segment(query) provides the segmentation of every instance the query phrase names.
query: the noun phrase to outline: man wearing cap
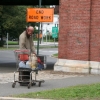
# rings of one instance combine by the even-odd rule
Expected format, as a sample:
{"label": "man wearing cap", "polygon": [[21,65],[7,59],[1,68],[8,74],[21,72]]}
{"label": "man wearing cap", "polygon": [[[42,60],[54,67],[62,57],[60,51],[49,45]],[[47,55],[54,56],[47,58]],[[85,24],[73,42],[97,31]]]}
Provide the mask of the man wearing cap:
{"label": "man wearing cap", "polygon": [[31,26],[29,26],[19,37],[19,48],[22,49],[30,49],[32,51],[30,52],[36,54],[35,49],[34,42],[33,41],[33,37],[32,33],[34,32],[34,28]]}
{"label": "man wearing cap", "polygon": [[[33,37],[32,33],[34,32],[34,28],[31,26],[29,26],[29,28],[28,26],[24,32],[20,34],[19,39],[19,49],[23,49],[23,50],[27,49],[31,51],[31,54],[35,54],[36,56],[35,48],[33,40]],[[30,68],[29,61],[26,62],[26,65],[22,60],[19,64],[19,67],[22,67],[27,68],[25,67]],[[31,60],[33,59],[28,59]],[[30,54],[30,56],[31,56],[31,55]]]}

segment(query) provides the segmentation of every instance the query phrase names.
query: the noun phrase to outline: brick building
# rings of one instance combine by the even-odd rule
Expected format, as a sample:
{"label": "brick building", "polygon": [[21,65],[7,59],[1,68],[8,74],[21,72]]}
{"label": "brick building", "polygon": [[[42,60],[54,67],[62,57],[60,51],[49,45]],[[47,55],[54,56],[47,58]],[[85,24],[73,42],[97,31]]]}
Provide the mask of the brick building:
{"label": "brick building", "polygon": [[100,72],[100,62],[99,64],[100,58],[100,0],[59,0],[59,24],[60,22],[59,29],[59,43],[58,52],[59,52],[58,56],[59,56],[57,61],[54,66],[54,70],[56,71],[75,72],[84,73],[88,73],[99,74]]}

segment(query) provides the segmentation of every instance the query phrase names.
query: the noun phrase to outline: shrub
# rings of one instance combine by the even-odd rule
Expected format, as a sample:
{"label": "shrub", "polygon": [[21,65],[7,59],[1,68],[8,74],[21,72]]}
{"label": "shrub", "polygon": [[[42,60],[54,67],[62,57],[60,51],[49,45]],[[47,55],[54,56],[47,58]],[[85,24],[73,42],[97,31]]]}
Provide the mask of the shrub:
{"label": "shrub", "polygon": [[0,41],[0,47],[4,47],[3,46],[5,42],[6,41]]}

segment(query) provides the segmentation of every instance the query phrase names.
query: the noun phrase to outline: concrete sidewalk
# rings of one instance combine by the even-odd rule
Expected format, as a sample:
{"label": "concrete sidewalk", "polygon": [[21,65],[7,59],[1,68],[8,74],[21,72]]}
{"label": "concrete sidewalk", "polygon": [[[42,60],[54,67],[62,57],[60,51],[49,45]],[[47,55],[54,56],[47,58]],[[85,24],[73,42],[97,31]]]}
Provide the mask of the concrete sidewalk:
{"label": "concrete sidewalk", "polygon": [[[0,84],[0,92],[1,90],[0,94],[1,98],[0,96],[0,100],[40,100],[38,99],[32,99],[26,98],[28,99],[23,98],[19,98],[15,99],[17,98],[13,99],[15,98],[10,98],[10,96],[19,94],[23,93],[36,92],[40,92],[42,91],[55,89],[64,88],[72,86],[89,84],[100,83],[100,75],[85,75],[85,76],[69,77],[61,79],[55,79],[47,80],[43,83],[41,87],[35,86],[34,86],[29,89],[28,90],[27,86],[18,86],[20,85],[16,84],[15,88],[13,88],[11,87],[12,83],[10,83]],[[39,99],[42,100],[50,100],[48,99]]]}
{"label": "concrete sidewalk", "polygon": [[0,97],[0,100],[52,100],[50,99],[39,99],[27,98],[19,98],[7,97]]}

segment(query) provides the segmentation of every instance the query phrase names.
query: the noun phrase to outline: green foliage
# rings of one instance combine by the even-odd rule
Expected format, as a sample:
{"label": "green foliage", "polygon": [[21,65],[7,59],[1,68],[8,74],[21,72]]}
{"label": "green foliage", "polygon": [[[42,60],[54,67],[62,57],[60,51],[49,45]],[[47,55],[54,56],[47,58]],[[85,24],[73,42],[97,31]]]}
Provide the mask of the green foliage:
{"label": "green foliage", "polygon": [[53,53],[53,57],[58,57],[58,53],[54,54]]}
{"label": "green foliage", "polygon": [[[18,39],[20,34],[26,29],[26,26],[30,25],[35,26],[39,23],[27,23],[26,20],[27,8],[39,7],[37,6],[31,6],[33,5],[29,6],[30,5],[26,6],[28,5],[23,6],[25,5],[21,6],[11,6],[13,5],[9,6],[11,5],[7,6],[8,5],[4,6],[6,5],[0,5],[0,37],[2,40],[2,37],[6,37],[7,33],[9,33],[9,37],[13,38],[17,38]],[[37,31],[36,29],[34,33],[37,33]],[[47,6],[46,6],[44,7],[49,7]]]}
{"label": "green foliage", "polygon": [[74,86],[66,88],[59,89],[47,90],[49,91],[35,92],[35,93],[33,92],[25,94],[21,94],[15,97],[33,98],[41,98],[45,99],[43,98],[47,99],[62,100],[99,100],[100,98],[100,83],[97,84],[85,85]]}
{"label": "green foliage", "polygon": [[[18,45],[18,41],[8,41],[8,45]],[[7,45],[7,43],[4,44]]]}
{"label": "green foliage", "polygon": [[4,43],[4,41],[0,41],[0,47],[3,47]]}
{"label": "green foliage", "polygon": [[10,37],[16,38],[14,37],[18,38],[22,31],[24,31],[24,30],[28,24],[26,21],[26,12],[27,14],[26,10],[28,7],[32,7],[30,6],[1,6],[0,4],[0,35],[5,36],[6,36],[7,31],[8,32]]}

